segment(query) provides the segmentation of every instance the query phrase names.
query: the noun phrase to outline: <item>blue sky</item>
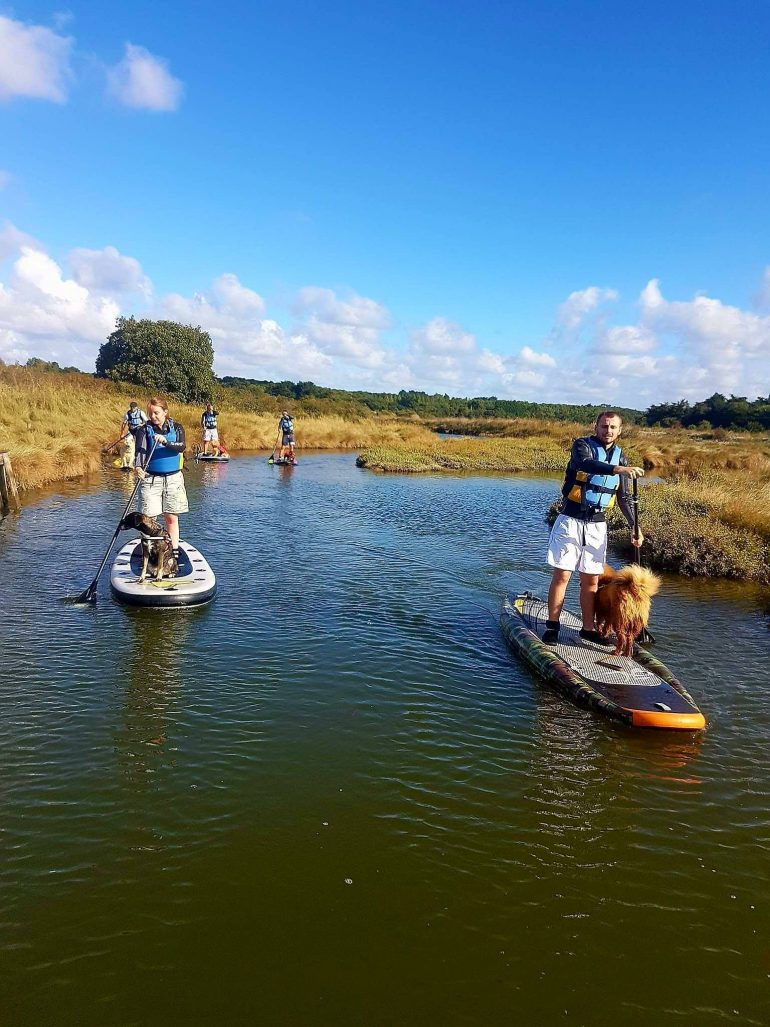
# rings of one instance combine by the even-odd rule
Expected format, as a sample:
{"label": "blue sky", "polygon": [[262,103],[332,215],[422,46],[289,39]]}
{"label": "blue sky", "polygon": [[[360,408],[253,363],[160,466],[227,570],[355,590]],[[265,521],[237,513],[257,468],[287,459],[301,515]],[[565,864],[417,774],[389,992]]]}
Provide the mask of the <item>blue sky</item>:
{"label": "blue sky", "polygon": [[763,113],[770,77],[766,48],[770,9],[766,3],[413,3],[143,4],[21,5],[0,11],[0,358],[19,361],[34,353],[89,369],[118,312],[198,322],[212,333],[219,373],[312,379],[322,384],[639,405],[719,391],[770,394],[770,209],[768,128]]}

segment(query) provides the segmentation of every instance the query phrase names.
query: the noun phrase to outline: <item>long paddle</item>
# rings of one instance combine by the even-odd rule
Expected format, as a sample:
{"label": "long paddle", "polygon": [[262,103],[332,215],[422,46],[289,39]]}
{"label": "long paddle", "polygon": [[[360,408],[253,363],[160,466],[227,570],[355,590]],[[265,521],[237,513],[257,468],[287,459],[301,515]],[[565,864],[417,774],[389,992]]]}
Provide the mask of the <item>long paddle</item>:
{"label": "long paddle", "polygon": [[[633,492],[632,496],[634,523],[634,536],[638,538],[639,530],[639,518],[638,507],[639,503],[638,494],[638,485],[637,478],[633,477]],[[637,642],[644,644],[655,643],[655,638],[644,626],[637,637]],[[640,550],[640,546],[632,546],[634,553],[634,559],[637,564],[641,566]]]}
{"label": "long paddle", "polygon": [[277,438],[270,456],[268,459],[268,464],[274,464],[276,450],[278,447],[278,443],[281,436],[281,430],[279,427]]}
{"label": "long paddle", "polygon": [[[107,549],[96,573],[91,583],[81,594],[69,600],[75,604],[94,604],[96,600],[96,592],[98,580],[105,566],[116,539],[121,529],[122,522],[128,513],[142,479],[138,477]],[[149,464],[157,444],[156,438],[151,449],[145,467]]]}
{"label": "long paddle", "polygon": [[124,439],[128,437],[129,432],[122,435],[111,444],[102,448],[102,453],[108,453],[120,442]]}

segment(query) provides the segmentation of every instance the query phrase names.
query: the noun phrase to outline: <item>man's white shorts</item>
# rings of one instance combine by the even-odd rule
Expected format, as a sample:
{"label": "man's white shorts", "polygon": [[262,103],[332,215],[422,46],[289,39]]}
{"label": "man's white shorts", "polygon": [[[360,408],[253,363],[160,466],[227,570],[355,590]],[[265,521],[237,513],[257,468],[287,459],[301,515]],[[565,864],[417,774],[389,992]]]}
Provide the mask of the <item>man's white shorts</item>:
{"label": "man's white shorts", "polygon": [[600,575],[603,570],[607,547],[607,522],[586,522],[560,514],[554,523],[549,540],[547,559],[548,564],[555,568],[571,571],[577,570],[582,573],[592,575]]}
{"label": "man's white shorts", "polygon": [[203,437],[204,443],[209,442],[218,442],[218,432],[217,428],[209,429],[203,428]]}
{"label": "man's white shorts", "polygon": [[189,508],[182,471],[167,476],[155,475],[149,475],[141,481],[139,491],[140,511],[151,517],[157,517],[162,513],[179,514],[188,512]]}

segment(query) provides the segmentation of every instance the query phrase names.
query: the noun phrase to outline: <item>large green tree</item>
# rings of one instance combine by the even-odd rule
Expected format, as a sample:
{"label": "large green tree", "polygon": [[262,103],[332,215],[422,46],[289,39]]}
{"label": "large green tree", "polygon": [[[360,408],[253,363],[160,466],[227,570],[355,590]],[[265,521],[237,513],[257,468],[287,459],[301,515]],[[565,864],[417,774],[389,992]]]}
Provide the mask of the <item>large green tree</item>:
{"label": "large green tree", "polygon": [[101,347],[96,362],[96,375],[100,377],[135,384],[149,390],[172,394],[183,401],[193,402],[209,400],[217,383],[212,369],[213,349],[210,336],[199,327],[188,326],[169,321],[137,320],[133,317],[117,319],[116,329]]}

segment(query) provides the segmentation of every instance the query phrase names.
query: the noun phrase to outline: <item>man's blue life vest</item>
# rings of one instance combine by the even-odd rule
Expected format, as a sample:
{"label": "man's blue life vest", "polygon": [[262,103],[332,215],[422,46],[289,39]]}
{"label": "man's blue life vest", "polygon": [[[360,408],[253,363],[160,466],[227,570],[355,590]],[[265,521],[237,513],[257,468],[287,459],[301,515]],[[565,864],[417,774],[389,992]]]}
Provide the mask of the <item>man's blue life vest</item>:
{"label": "man's blue life vest", "polygon": [[129,409],[126,414],[127,425],[130,430],[134,430],[142,426],[144,419],[142,413],[138,407],[135,410]]}
{"label": "man's blue life vest", "polygon": [[217,426],[217,411],[212,412],[204,412],[203,417],[203,426],[207,429],[215,429]]}
{"label": "man's blue life vest", "polygon": [[284,434],[289,434],[294,432],[293,420],[289,417],[287,418],[282,418],[279,424],[279,426]]}
{"label": "man's blue life vest", "polygon": [[[590,474],[584,471],[576,471],[568,466],[562,493],[567,500],[580,505],[582,514],[604,513],[611,509],[616,500],[616,494],[620,484],[620,475]],[[593,436],[585,439],[592,451],[592,459],[619,466],[622,454],[620,447],[616,445],[607,450]]]}
{"label": "man's blue life vest", "polygon": [[[150,474],[170,474],[180,470],[182,466],[183,454],[171,450],[159,443],[156,447],[151,459],[145,470]],[[168,418],[164,426],[165,430],[158,433],[164,435],[168,442],[172,443],[177,442],[178,436],[177,429],[172,419]],[[155,429],[148,423],[146,430],[149,449],[151,449],[155,441]]]}

